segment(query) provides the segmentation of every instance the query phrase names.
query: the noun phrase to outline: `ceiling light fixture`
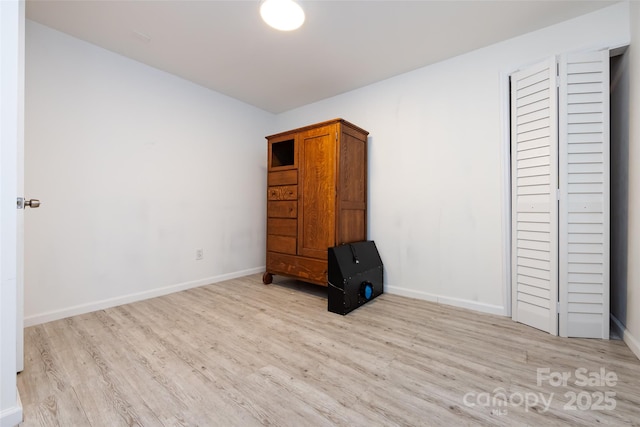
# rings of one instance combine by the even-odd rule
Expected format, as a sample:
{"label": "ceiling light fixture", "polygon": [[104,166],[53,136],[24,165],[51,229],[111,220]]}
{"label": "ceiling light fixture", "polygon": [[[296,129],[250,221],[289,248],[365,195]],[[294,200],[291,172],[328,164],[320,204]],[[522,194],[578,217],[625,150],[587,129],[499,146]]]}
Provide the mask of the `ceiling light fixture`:
{"label": "ceiling light fixture", "polygon": [[262,0],[260,7],[260,13],[262,18],[267,24],[276,29],[283,31],[289,31],[297,29],[304,23],[305,15],[301,6],[295,0]]}

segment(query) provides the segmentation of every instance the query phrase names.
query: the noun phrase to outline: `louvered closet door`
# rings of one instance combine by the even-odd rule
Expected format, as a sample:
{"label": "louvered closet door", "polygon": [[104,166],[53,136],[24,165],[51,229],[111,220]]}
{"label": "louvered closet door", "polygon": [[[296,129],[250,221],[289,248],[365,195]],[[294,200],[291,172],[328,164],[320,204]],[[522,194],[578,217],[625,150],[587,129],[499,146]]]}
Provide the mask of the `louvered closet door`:
{"label": "louvered closet door", "polygon": [[565,336],[609,339],[609,112],[609,51],[604,51],[561,56],[559,67],[560,83],[559,105],[560,129],[560,285],[560,335]]}
{"label": "louvered closet door", "polygon": [[554,57],[548,60],[511,75],[512,154],[512,315],[514,320],[557,335],[558,247],[558,207],[556,194],[558,171],[556,62]]}

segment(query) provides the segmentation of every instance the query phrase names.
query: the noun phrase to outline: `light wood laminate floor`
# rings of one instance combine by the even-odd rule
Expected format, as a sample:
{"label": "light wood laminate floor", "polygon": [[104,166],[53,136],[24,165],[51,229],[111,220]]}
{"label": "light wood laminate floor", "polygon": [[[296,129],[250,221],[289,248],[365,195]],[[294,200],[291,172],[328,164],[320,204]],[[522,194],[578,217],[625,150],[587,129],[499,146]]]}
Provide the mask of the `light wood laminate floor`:
{"label": "light wood laminate floor", "polygon": [[[263,286],[260,275],[254,275],[32,327],[25,329],[25,370],[17,377],[27,426],[252,426],[263,425],[290,426],[573,425],[640,425],[640,362],[622,341],[565,339],[549,335],[505,318],[388,294],[383,295],[344,317],[327,311],[326,289],[276,277],[273,285]],[[582,384],[583,377],[588,377],[592,384]]]}

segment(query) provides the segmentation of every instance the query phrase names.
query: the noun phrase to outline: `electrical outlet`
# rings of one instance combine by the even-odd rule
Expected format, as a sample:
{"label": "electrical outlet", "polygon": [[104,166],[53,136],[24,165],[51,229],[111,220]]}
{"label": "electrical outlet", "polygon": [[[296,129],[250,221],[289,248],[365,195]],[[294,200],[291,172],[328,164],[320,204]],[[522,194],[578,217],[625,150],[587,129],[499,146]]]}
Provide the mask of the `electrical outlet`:
{"label": "electrical outlet", "polygon": [[202,260],[204,256],[203,255],[203,249],[201,248],[197,249],[196,250],[196,260]]}

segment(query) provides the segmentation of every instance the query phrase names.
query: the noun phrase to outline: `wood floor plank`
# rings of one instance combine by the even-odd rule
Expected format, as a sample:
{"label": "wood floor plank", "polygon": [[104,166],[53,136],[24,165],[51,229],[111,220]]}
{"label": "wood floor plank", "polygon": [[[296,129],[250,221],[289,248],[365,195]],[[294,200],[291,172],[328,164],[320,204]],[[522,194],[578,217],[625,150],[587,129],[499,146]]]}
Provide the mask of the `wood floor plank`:
{"label": "wood floor plank", "polygon": [[[503,317],[392,295],[386,293],[344,317],[327,311],[326,289],[278,277],[271,286],[263,286],[260,275],[253,275],[32,327],[25,329],[25,371],[17,376],[27,426],[275,426],[317,426],[584,425],[640,425],[640,362],[622,341],[568,339],[551,336]],[[577,384],[578,369],[595,376],[602,371],[616,374],[615,384]],[[570,375],[566,384],[551,384],[548,375]],[[610,394],[608,407],[592,407],[605,392]],[[538,385],[540,370],[548,374]]]}

